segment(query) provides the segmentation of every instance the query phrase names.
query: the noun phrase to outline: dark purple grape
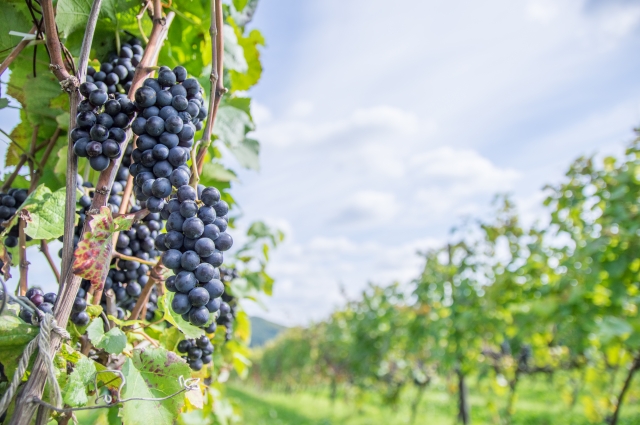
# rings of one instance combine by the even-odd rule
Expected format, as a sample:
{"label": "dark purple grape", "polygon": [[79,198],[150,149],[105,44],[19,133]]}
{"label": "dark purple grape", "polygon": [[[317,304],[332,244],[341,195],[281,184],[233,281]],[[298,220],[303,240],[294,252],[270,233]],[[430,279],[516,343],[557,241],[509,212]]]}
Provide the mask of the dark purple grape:
{"label": "dark purple grape", "polygon": [[200,258],[198,254],[194,251],[187,251],[182,254],[181,261],[181,267],[186,270],[190,271],[194,271],[200,263]]}
{"label": "dark purple grape", "polygon": [[[204,223],[199,218],[195,217],[191,217],[186,219],[182,227],[182,231],[185,236],[193,239],[198,238],[203,234],[204,230]],[[222,237],[222,233],[218,239],[218,240]],[[218,244],[216,240],[216,246]]]}
{"label": "dark purple grape", "polygon": [[89,102],[93,105],[97,107],[104,105],[108,99],[108,96],[106,91],[104,90],[98,89],[91,92],[88,97]]}
{"label": "dark purple grape", "polygon": [[197,267],[194,272],[195,278],[201,283],[205,283],[210,281],[214,278],[215,274],[215,268],[211,265],[207,263],[200,263]]}
{"label": "dark purple grape", "polygon": [[178,314],[184,314],[190,311],[191,307],[187,294],[181,293],[175,293],[174,297],[171,304],[171,309]]}
{"label": "dark purple grape", "polygon": [[[135,97],[135,102],[139,108],[146,108],[154,105],[156,100],[156,89],[149,87],[154,83],[151,83],[152,79],[146,79],[143,86],[136,90]],[[158,84],[158,89],[162,89],[159,86]]]}
{"label": "dark purple grape", "polygon": [[208,291],[201,287],[197,287],[189,291],[188,298],[192,306],[197,307],[205,306],[209,301],[210,297]]}
{"label": "dark purple grape", "polygon": [[101,155],[96,157],[90,158],[90,165],[94,170],[99,171],[103,171],[108,167],[110,163],[110,159],[103,155]]}
{"label": "dark purple grape", "polygon": [[181,271],[176,275],[176,279],[175,284],[177,290],[185,294],[190,292],[196,286],[197,282],[195,276],[192,272],[186,271]]}
{"label": "dark purple grape", "polygon": [[200,326],[205,325],[209,318],[209,312],[206,307],[202,306],[203,307],[194,307],[190,310],[189,315],[189,322],[195,326]]}
{"label": "dark purple grape", "polygon": [[224,292],[224,285],[219,279],[213,279],[203,284],[202,288],[206,289],[209,294],[211,300],[220,297]]}

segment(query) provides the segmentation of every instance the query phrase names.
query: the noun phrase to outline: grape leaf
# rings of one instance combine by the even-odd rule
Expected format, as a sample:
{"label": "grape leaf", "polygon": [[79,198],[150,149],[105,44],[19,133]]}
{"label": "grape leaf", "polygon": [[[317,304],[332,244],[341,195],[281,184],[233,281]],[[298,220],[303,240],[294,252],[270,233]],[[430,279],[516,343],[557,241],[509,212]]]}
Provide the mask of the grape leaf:
{"label": "grape leaf", "polygon": [[243,36],[242,29],[236,26],[234,22],[230,22],[236,36],[238,45],[243,49],[243,54],[245,61],[248,65],[245,70],[235,69],[229,69],[231,81],[231,92],[242,91],[246,91],[258,82],[261,77],[262,71],[262,66],[260,60],[260,52],[257,46],[265,46],[265,41],[263,35],[257,29],[253,29],[246,38]]}
{"label": "grape leaf", "polygon": [[28,11],[25,2],[3,2],[2,12],[0,15],[0,28],[3,28],[0,32],[0,61],[4,59],[22,39],[22,37],[9,34],[10,30],[27,33],[31,27]]}
{"label": "grape leaf", "polygon": [[129,230],[133,222],[134,215],[132,214],[113,217],[111,211],[108,207],[104,206],[100,208],[100,213],[92,215],[88,222],[89,230],[85,232],[74,253],[73,272],[79,276],[91,281],[92,285],[101,289],[109,270],[112,252],[112,237],[115,232]]}
{"label": "grape leaf", "polygon": [[258,141],[250,138],[244,138],[240,143],[228,146],[229,151],[233,154],[242,167],[258,171],[260,167],[259,160],[259,156],[260,146]]}
{"label": "grape leaf", "polygon": [[66,384],[63,389],[63,399],[65,403],[73,407],[85,405],[88,403],[87,386],[93,383],[95,378],[96,370],[95,362],[83,356],[77,362],[73,371],[69,376]]}
{"label": "grape leaf", "polygon": [[171,327],[163,331],[159,339],[160,345],[170,351],[175,351],[177,345],[183,338],[183,336],[179,329],[175,327]]}
{"label": "grape leaf", "polygon": [[182,316],[172,311],[171,304],[174,296],[173,292],[168,292],[159,299],[159,307],[163,309],[164,313],[163,318],[176,327],[188,338],[195,338],[204,335],[204,331],[200,328],[192,325],[188,322],[182,319]]}
{"label": "grape leaf", "polygon": [[9,314],[5,312],[0,318],[0,362],[4,368],[4,374],[11,380],[17,367],[18,362],[22,355],[26,346],[39,332],[39,328],[28,324],[17,317]]}
{"label": "grape leaf", "polygon": [[90,325],[87,328],[87,335],[96,348],[100,348],[111,354],[119,354],[125,349],[127,342],[126,336],[117,326],[105,333],[104,330],[104,322],[100,316],[92,321]]}
{"label": "grape leaf", "polygon": [[64,231],[64,214],[66,195],[66,189],[62,188],[53,193],[52,191],[42,183],[29,196],[23,204],[22,209],[21,216],[26,222],[25,233],[33,239],[40,239],[51,240],[63,235]]}
{"label": "grape leaf", "polygon": [[58,0],[55,19],[59,30],[65,37],[72,33],[75,29],[85,27],[88,19],[92,4],[91,0]]}
{"label": "grape leaf", "polygon": [[227,147],[241,144],[245,137],[246,132],[254,129],[254,125],[250,117],[245,111],[230,105],[225,104],[220,107],[218,113],[213,129],[213,133],[223,141]]}
{"label": "grape leaf", "polygon": [[243,73],[247,72],[249,67],[245,58],[243,48],[238,42],[238,38],[234,30],[234,28],[229,25],[225,24],[223,28],[224,48],[224,67],[228,70],[232,70]]}
{"label": "grape leaf", "polygon": [[249,23],[252,19],[255,12],[258,4],[258,0],[234,0],[230,9],[230,14],[233,19],[239,26],[243,27]]}
{"label": "grape leaf", "polygon": [[[149,348],[141,350],[134,350],[132,359],[127,359],[121,369],[126,381],[122,394],[122,398],[140,397],[153,398],[165,397],[178,392],[181,388],[179,380],[180,376],[186,379],[190,377],[191,373],[189,366],[179,357],[174,353],[161,348]],[[139,401],[131,401],[124,404],[120,411],[120,416],[123,422],[128,425],[166,425],[173,424],[184,403],[185,395],[182,393],[175,396],[159,402]]]}
{"label": "grape leaf", "polygon": [[220,182],[238,181],[236,174],[232,170],[225,168],[221,163],[204,163],[203,170],[200,176],[201,178],[200,182],[206,186],[211,186],[213,183],[210,184],[209,181],[212,180]]}

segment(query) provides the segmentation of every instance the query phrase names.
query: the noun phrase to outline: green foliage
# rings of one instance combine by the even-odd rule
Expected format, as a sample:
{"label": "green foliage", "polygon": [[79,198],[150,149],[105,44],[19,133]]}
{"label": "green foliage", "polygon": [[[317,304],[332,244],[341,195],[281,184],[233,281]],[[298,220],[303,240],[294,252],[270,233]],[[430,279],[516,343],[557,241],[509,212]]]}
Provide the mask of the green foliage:
{"label": "green foliage", "polygon": [[114,354],[122,353],[126,346],[127,342],[127,337],[117,326],[105,333],[103,328],[105,324],[100,316],[91,322],[86,331],[88,337],[94,346],[99,349],[104,349],[107,353]]}
{"label": "green foliage", "polygon": [[42,183],[32,192],[22,205],[22,209],[27,212],[22,214],[26,223],[25,233],[33,239],[42,239],[49,240],[57,238],[63,235],[64,231],[64,216],[60,214],[60,210],[64,210],[65,203],[66,189],[62,188],[53,192]]}
{"label": "green foliage", "polygon": [[5,312],[0,318],[0,362],[3,367],[3,372],[6,377],[10,379],[13,377],[19,361],[27,344],[39,333],[39,328],[26,323],[8,312]]}
{"label": "green foliage", "polygon": [[[549,225],[524,228],[520,223],[513,204],[508,198],[499,196],[493,220],[467,221],[452,231],[449,244],[424,253],[425,267],[409,288],[369,286],[358,301],[352,301],[329,318],[306,329],[289,330],[259,354],[254,372],[261,382],[281,389],[312,385],[345,385],[355,388],[360,396],[377,391],[387,403],[398,403],[402,389],[412,384],[420,388],[439,378],[448,382],[448,391],[457,397],[462,378],[479,380],[477,388],[486,398],[486,408],[504,423],[510,423],[514,417],[522,379],[527,375],[562,373],[563,378],[552,390],[570,406],[579,405],[589,422],[600,423],[613,414],[624,381],[633,374],[640,355],[639,275],[640,229],[640,140],[633,142],[622,159],[606,158],[599,164],[592,158],[579,158],[568,170],[565,182],[548,188]],[[625,397],[631,401],[640,394],[635,386]]]}
{"label": "green foliage", "polygon": [[[202,388],[160,402],[134,401],[94,414],[88,421],[115,424],[174,423],[181,412],[200,410],[199,415],[225,421],[237,418],[224,396],[223,384],[231,370],[245,376],[251,364],[249,358],[250,322],[239,304],[244,296],[256,299],[262,294],[271,293],[274,282],[267,272],[268,252],[283,238],[282,234],[269,228],[254,226],[241,257],[227,258],[227,262],[241,264],[241,278],[225,282],[227,292],[237,297],[233,333],[223,328],[209,337],[215,345],[214,364],[195,374],[175,352],[180,339],[202,336],[205,331],[188,323],[167,308],[174,294],[167,293],[159,297],[159,309],[152,323],[146,320],[121,320],[109,315],[109,326],[104,322],[102,305],[89,305],[86,310],[91,320],[87,326],[67,325],[72,338],[55,357],[66,405],[85,406],[94,403],[95,398],[117,390],[122,381],[116,373],[105,371],[107,367],[121,368],[126,380],[122,397],[165,397],[181,389],[179,378],[199,377]],[[0,111],[9,106],[9,96],[17,101],[21,118],[15,127],[5,129],[10,143],[5,158],[5,168],[25,163],[10,186],[14,188],[35,188],[34,175],[39,183],[12,222],[3,224],[7,234],[20,217],[26,222],[25,234],[34,240],[31,244],[58,239],[64,233],[69,127],[69,99],[49,67],[51,61],[42,40],[27,46],[11,64],[6,94],[0,101]],[[238,180],[236,171],[223,165],[223,151],[235,156],[241,167],[259,170],[259,143],[250,136],[254,129],[249,92],[261,77],[260,49],[265,42],[257,29],[245,30],[257,8],[257,0],[224,4],[223,28],[218,28],[225,40],[223,81],[228,91],[222,98],[212,141],[206,156],[200,183],[218,188],[231,208],[230,228],[234,227],[236,204],[230,189]],[[173,67],[182,65],[203,84],[205,98],[209,96],[212,57],[209,0],[176,0],[162,4],[162,15],[176,14],[159,53],[158,64]],[[151,8],[135,0],[103,0],[89,57],[90,64],[97,68],[132,37],[148,40],[153,22]],[[133,219],[131,215],[114,216],[108,208],[87,212],[87,230],[77,246],[72,267],[75,274],[92,282],[94,290],[100,290],[111,265],[114,233],[130,228]],[[63,47],[65,65],[77,61],[85,33],[92,0],[59,0],[54,3],[57,30]],[[0,358],[5,376],[10,377],[25,346],[37,333],[38,329],[23,323],[12,313],[0,321]],[[7,34],[9,30],[25,33],[31,29],[32,19],[25,2],[9,0],[0,20],[0,26],[8,29],[0,35],[0,59],[4,59],[22,37]],[[88,170],[87,158],[79,158],[78,171],[95,186],[98,173]],[[1,243],[0,252],[8,270],[12,262]],[[14,248],[12,252],[14,267],[19,256]],[[205,382],[215,385],[204,395]],[[7,179],[12,174],[10,167],[3,177]]]}
{"label": "green foliage", "polygon": [[63,397],[64,403],[73,407],[86,405],[89,400],[87,389],[94,382],[96,371],[95,362],[85,357],[81,357],[75,365],[73,372],[69,376],[66,384],[63,388]]}
{"label": "green foliage", "polygon": [[177,314],[170,308],[174,295],[174,293],[167,291],[161,298],[159,302],[159,308],[164,312],[163,319],[175,326],[188,338],[196,338],[203,335],[205,333],[202,329],[192,325],[188,322],[182,319],[181,315]]}
{"label": "green foliage", "polygon": [[[122,393],[123,398],[143,397],[148,398],[161,398],[172,394],[182,389],[178,378],[190,376],[190,370],[188,365],[174,353],[161,348],[149,348],[141,350],[134,350],[133,359],[127,358],[122,368],[122,372],[127,382]],[[169,425],[173,424],[184,403],[184,394],[154,404],[153,408],[148,408],[148,401],[133,401],[124,403],[119,415],[123,422],[128,425],[146,424]]]}

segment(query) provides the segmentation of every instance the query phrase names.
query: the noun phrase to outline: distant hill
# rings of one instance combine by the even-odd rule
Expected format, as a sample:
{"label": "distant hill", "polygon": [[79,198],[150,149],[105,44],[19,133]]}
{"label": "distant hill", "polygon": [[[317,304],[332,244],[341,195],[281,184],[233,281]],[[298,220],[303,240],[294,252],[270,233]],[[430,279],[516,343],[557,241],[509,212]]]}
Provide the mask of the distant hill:
{"label": "distant hill", "polygon": [[268,341],[276,337],[281,332],[287,328],[287,327],[268,321],[259,317],[250,317],[252,333],[250,347],[254,348],[262,346]]}

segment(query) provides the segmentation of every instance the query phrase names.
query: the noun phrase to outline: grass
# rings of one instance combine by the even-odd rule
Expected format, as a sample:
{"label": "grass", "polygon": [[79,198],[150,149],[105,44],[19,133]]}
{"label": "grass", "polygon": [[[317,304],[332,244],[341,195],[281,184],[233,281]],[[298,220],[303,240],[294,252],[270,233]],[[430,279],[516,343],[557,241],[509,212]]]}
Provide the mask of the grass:
{"label": "grass", "polygon": [[[410,423],[410,403],[415,395],[412,389],[404,393],[397,406],[385,406],[376,395],[368,395],[363,398],[346,400],[342,395],[332,403],[326,391],[301,391],[288,393],[262,390],[245,383],[234,382],[227,387],[227,395],[243,412],[243,424],[249,425],[390,425]],[[578,405],[572,410],[562,401],[556,392],[550,391],[547,382],[530,382],[523,386],[516,404],[516,412],[513,417],[512,425],[586,425],[591,424],[584,415],[582,406]],[[417,412],[415,425],[456,425],[456,400],[443,390],[433,389],[425,392]],[[488,406],[491,400],[479,391],[472,389],[471,403],[472,421],[473,425],[491,425],[500,424],[500,418]],[[623,407],[621,418],[618,425],[640,425],[640,401],[632,396]]]}

